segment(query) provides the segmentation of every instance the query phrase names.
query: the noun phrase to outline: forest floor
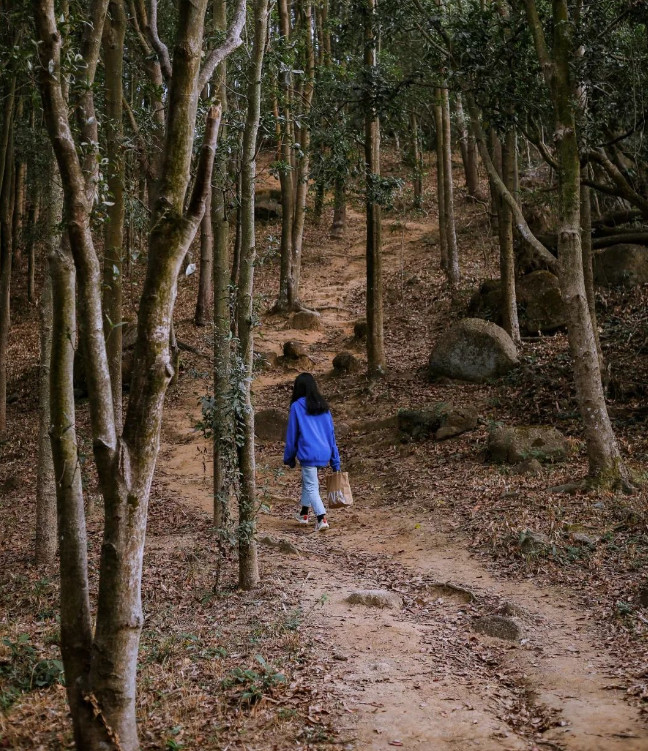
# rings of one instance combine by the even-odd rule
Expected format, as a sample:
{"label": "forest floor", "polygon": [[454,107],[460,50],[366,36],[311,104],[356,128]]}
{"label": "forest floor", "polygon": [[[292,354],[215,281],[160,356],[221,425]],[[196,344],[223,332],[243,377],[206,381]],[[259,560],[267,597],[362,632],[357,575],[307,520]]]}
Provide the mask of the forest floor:
{"label": "forest floor", "polygon": [[[313,371],[332,408],[344,467],[350,473],[355,501],[353,508],[329,512],[331,530],[319,534],[292,521],[299,497],[299,473],[282,468],[283,442],[260,441],[257,450],[261,586],[248,594],[236,590],[236,559],[225,560],[216,589],[217,552],[211,522],[211,452],[197,427],[201,398],[209,391],[211,332],[192,327],[196,279],[181,279],[176,319],[179,339],[195,350],[184,354],[180,384],[169,394],[150,512],[143,587],[146,621],[142,640],[139,694],[143,749],[293,749],[540,749],[638,751],[648,749],[648,608],[639,606],[638,592],[648,570],[648,522],[645,490],[628,497],[606,492],[559,493],[554,488],[586,473],[586,462],[575,409],[565,334],[524,341],[520,368],[504,380],[482,385],[427,381],[424,368],[433,343],[451,322],[465,314],[466,298],[482,279],[497,276],[497,259],[484,208],[459,196],[458,230],[463,276],[461,292],[452,300],[439,269],[436,214],[395,209],[384,220],[384,253],[387,377],[370,384],[362,371],[342,377],[332,374],[332,357],[346,349],[364,361],[363,345],[353,339],[353,325],[364,310],[364,221],[353,209],[343,241],[329,240],[324,227],[307,229],[302,284],[304,305],[323,314],[320,331],[294,331],[283,317],[262,313],[256,341],[265,363],[253,384],[255,409],[287,408],[296,371],[277,360],[286,339],[299,340],[308,347]],[[33,519],[36,337],[33,313],[17,314],[12,335],[12,438],[1,446],[0,502],[3,521],[0,672],[0,747],[57,749],[70,747],[64,691],[56,679],[56,572],[36,569],[31,562]],[[645,289],[601,295],[603,343],[619,379],[612,411],[625,455],[636,473],[647,466],[648,446],[642,404],[648,360]],[[568,463],[544,466],[539,476],[514,475],[509,468],[483,462],[489,424],[554,424],[569,435],[573,451]],[[424,407],[440,401],[479,408],[478,429],[444,442],[401,443],[393,419],[401,407]],[[277,289],[276,226],[266,225],[259,239],[258,291],[261,311],[270,310]],[[475,619],[492,613],[516,620],[522,637],[508,642],[476,632]],[[401,608],[379,609],[347,603],[347,595],[358,589],[386,589],[401,597]],[[93,579],[100,542],[100,511],[89,513],[89,542]],[[529,531],[549,535],[551,547],[528,554],[521,544]],[[95,498],[92,473],[87,471],[88,498]],[[574,532],[587,533],[591,545],[574,540]],[[86,431],[81,453],[90,454]]]}

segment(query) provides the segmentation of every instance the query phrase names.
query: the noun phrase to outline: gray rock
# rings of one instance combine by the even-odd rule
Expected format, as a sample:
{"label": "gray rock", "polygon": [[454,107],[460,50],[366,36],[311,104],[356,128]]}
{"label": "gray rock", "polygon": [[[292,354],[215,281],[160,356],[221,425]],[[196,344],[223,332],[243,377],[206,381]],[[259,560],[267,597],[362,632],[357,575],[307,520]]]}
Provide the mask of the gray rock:
{"label": "gray rock", "polygon": [[593,257],[593,263],[594,277],[596,284],[608,287],[621,286],[632,287],[648,282],[648,248],[639,245],[629,244],[617,244],[596,252]]}
{"label": "gray rock", "polygon": [[285,411],[273,408],[258,411],[255,414],[255,434],[259,440],[272,442],[283,441],[285,438],[288,422],[288,417]]}
{"label": "gray rock", "polygon": [[540,474],[542,470],[542,466],[538,460],[534,458],[526,459],[512,467],[512,474],[536,476]]}
{"label": "gray rock", "polygon": [[643,607],[648,608],[648,579],[640,587],[638,593],[638,599],[639,605]]}
{"label": "gray rock", "polygon": [[[516,295],[520,330],[523,335],[533,335],[539,332],[550,333],[566,326],[566,315],[560,292],[558,277],[546,270],[537,270],[522,277],[516,284]],[[471,298],[467,314],[502,325],[502,289],[501,280],[485,280]]]}
{"label": "gray rock", "polygon": [[306,346],[300,342],[293,340],[289,340],[284,343],[283,348],[283,354],[287,359],[296,360],[302,357],[308,356],[308,351]]}
{"label": "gray rock", "polygon": [[300,555],[300,550],[292,543],[286,540],[273,538],[269,536],[266,536],[259,538],[259,542],[264,545],[272,548],[289,555]]}
{"label": "gray rock", "polygon": [[495,426],[490,429],[487,446],[487,454],[490,462],[516,464],[528,459],[535,459],[541,462],[554,462],[563,461],[567,456],[567,443],[565,437],[555,428],[551,426]]}
{"label": "gray rock", "polygon": [[475,428],[477,424],[478,416],[477,411],[470,406],[456,407],[447,402],[439,402],[423,409],[399,410],[397,417],[397,424],[402,440],[415,440],[422,439],[432,436],[437,440],[442,440],[456,436]]}
{"label": "gray rock", "polygon": [[351,604],[361,604],[369,607],[395,609],[400,609],[402,606],[402,600],[400,596],[394,592],[387,590],[358,590],[351,593],[345,600]]}
{"label": "gray rock", "polygon": [[509,617],[496,615],[488,615],[476,618],[473,622],[472,627],[476,632],[500,639],[511,641],[519,641],[523,636],[523,632],[521,627],[516,621]]}
{"label": "gray rock", "polygon": [[465,603],[469,603],[475,601],[476,597],[473,592],[465,588],[447,582],[443,583],[436,582],[425,586],[425,591],[431,595],[438,598],[444,598]]}
{"label": "gray rock", "polygon": [[334,358],[332,363],[334,369],[337,374],[344,374],[356,372],[360,369],[360,361],[351,353],[347,351],[344,351],[337,354]]}
{"label": "gray rock", "polygon": [[429,358],[429,374],[431,378],[448,377],[474,382],[482,382],[506,373],[517,364],[517,351],[511,339],[505,331],[494,323],[475,318],[469,318],[461,321],[450,328],[438,341]]}
{"label": "gray rock", "polygon": [[566,325],[566,312],[561,296],[558,277],[546,270],[538,270],[521,278],[518,283],[516,291],[520,326],[523,334],[536,334],[540,332],[548,333],[556,331]]}
{"label": "gray rock", "polygon": [[523,553],[528,554],[536,554],[546,552],[552,548],[552,543],[549,537],[543,533],[535,532],[530,530],[526,530],[521,534],[520,547]]}
{"label": "gray rock", "polygon": [[256,190],[254,211],[255,219],[259,221],[275,221],[281,218],[282,214],[281,195],[281,191],[274,189],[262,189],[257,191]]}
{"label": "gray rock", "polygon": [[363,319],[358,319],[354,324],[353,330],[355,338],[360,341],[366,341],[368,329],[367,321]]}
{"label": "gray rock", "polygon": [[589,547],[594,548],[598,542],[599,538],[582,532],[575,532],[571,535],[573,542]]}
{"label": "gray rock", "polygon": [[321,317],[319,313],[315,311],[303,310],[292,315],[289,324],[290,328],[301,330],[317,330],[321,328]]}

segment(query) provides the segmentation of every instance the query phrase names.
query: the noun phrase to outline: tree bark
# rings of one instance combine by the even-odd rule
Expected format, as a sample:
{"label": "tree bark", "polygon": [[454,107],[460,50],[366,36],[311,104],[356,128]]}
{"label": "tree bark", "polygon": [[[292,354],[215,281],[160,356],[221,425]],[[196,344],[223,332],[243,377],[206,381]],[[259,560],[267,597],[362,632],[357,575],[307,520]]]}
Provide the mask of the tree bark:
{"label": "tree bark", "polygon": [[582,245],[584,278],[587,301],[590,314],[602,379],[605,377],[605,366],[600,341],[596,309],[596,300],[593,267],[591,204],[591,189],[581,181],[581,241]]}
{"label": "tree bark", "polygon": [[206,201],[206,207],[201,226],[199,278],[198,293],[194,320],[195,326],[205,326],[210,322],[213,297],[214,237],[211,212],[212,190],[210,185]]}
{"label": "tree bark", "polygon": [[436,88],[435,95],[434,113],[436,136],[437,190],[440,260],[440,268],[445,271],[449,268],[448,249],[448,238],[446,212],[445,187],[445,179],[444,175],[445,169],[443,123],[442,93],[440,88]]}
{"label": "tree bark", "polygon": [[412,156],[413,178],[413,205],[415,209],[420,209],[423,201],[423,157],[418,118],[415,112],[410,112],[410,127]]}
{"label": "tree bark", "polygon": [[256,254],[254,214],[256,164],[256,144],[260,117],[261,95],[261,79],[267,28],[268,0],[254,0],[254,39],[248,71],[248,100],[241,163],[241,249],[239,279],[236,307],[241,360],[244,371],[243,411],[237,416],[243,433],[242,443],[238,447],[239,474],[240,478],[239,513],[239,586],[245,590],[253,589],[259,582],[257,548],[255,537],[256,521],[256,497],[254,431],[254,413],[251,400],[251,383],[253,375],[253,331],[254,325],[253,301],[254,265]]}
{"label": "tree bark", "polygon": [[467,192],[470,197],[475,199],[480,197],[477,149],[474,137],[470,132],[465,117],[461,95],[457,93],[455,100],[455,108],[460,137],[460,145]]}
{"label": "tree bark", "polygon": [[454,210],[454,192],[452,164],[451,122],[450,117],[449,95],[447,88],[442,88],[441,92],[442,98],[443,157],[444,161],[444,196],[446,223],[448,263],[446,271],[450,285],[454,289],[458,286],[460,278],[459,262],[456,233]]}
{"label": "tree bark", "polygon": [[105,78],[106,139],[108,166],[108,188],[112,205],[108,207],[104,238],[103,289],[104,332],[111,386],[116,431],[120,433],[122,422],[122,327],[124,206],[124,186],[125,170],[123,148],[122,102],[123,98],[123,65],[126,19],[122,0],[110,0],[104,29],[103,42]]}
{"label": "tree bark", "polygon": [[335,179],[334,188],[334,208],[333,219],[330,233],[331,239],[342,239],[346,226],[346,211],[347,207],[346,186],[345,178],[339,177]]}
{"label": "tree bark", "polygon": [[[36,565],[48,565],[54,561],[57,548],[57,515],[56,490],[50,433],[51,418],[50,377],[51,372],[53,312],[52,269],[50,265],[60,248],[61,238],[59,227],[61,222],[63,197],[57,179],[50,179],[45,204],[45,220],[44,224],[46,256],[45,273],[40,303],[40,323],[41,327],[40,346],[39,390],[39,446],[37,482],[35,559]],[[50,172],[53,178],[57,172],[52,157]]]}
{"label": "tree bark", "polygon": [[[513,224],[511,210],[503,200],[498,199],[499,208],[498,221],[498,227],[500,250],[500,271],[502,286],[502,312],[503,326],[515,344],[519,345],[521,341],[517,310],[515,279],[515,260],[513,240]],[[515,132],[511,130],[505,135],[505,143],[502,149],[502,178],[508,189],[516,196],[514,184],[515,158]]]}
{"label": "tree bark", "polygon": [[376,13],[376,0],[366,0],[364,37],[365,43],[364,61],[368,83],[365,107],[365,145],[366,197],[366,236],[367,310],[367,339],[368,373],[371,378],[384,375],[386,371],[386,361],[384,349],[384,336],[382,286],[381,209],[376,194],[379,188],[380,172],[380,122],[377,109],[376,94],[377,56],[378,39]]}

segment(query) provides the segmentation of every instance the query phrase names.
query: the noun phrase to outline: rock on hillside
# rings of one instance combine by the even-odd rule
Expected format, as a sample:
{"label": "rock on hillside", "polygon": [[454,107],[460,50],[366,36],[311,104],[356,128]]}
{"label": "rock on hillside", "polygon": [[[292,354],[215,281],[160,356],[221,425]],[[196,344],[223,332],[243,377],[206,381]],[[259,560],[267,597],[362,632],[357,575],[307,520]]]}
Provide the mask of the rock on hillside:
{"label": "rock on hillside", "polygon": [[487,452],[490,460],[497,463],[517,464],[525,460],[533,458],[541,462],[555,462],[562,461],[567,457],[568,449],[565,437],[555,428],[551,426],[496,426],[491,429],[488,437]]}
{"label": "rock on hillside", "polygon": [[451,327],[438,341],[429,358],[429,374],[432,379],[446,377],[475,382],[481,382],[504,374],[517,364],[517,353],[514,343],[506,332],[494,323],[474,318],[469,318],[461,321]]}
{"label": "rock on hillside", "polygon": [[616,244],[595,253],[593,259],[594,277],[597,285],[609,287],[620,286],[631,287],[640,285],[648,282],[648,248],[639,245],[629,244]]}
{"label": "rock on hillside", "polygon": [[423,409],[400,410],[397,417],[399,432],[402,440],[421,439],[429,437],[433,435],[436,440],[442,440],[456,436],[475,428],[477,424],[478,416],[477,411],[471,406],[456,407],[446,402],[440,402]]}

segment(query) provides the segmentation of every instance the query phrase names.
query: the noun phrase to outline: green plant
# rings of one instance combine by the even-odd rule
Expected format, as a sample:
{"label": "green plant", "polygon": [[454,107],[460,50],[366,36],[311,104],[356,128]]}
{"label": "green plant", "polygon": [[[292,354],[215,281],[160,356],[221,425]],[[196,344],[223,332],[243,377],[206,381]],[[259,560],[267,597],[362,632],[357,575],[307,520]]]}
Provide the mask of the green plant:
{"label": "green plant", "polygon": [[281,673],[275,671],[261,655],[256,655],[255,659],[260,666],[260,671],[251,668],[245,669],[238,667],[233,669],[226,678],[222,679],[221,686],[225,689],[236,688],[235,697],[242,705],[252,706],[262,699],[265,693],[269,692],[278,685],[286,683],[286,677]]}

